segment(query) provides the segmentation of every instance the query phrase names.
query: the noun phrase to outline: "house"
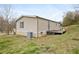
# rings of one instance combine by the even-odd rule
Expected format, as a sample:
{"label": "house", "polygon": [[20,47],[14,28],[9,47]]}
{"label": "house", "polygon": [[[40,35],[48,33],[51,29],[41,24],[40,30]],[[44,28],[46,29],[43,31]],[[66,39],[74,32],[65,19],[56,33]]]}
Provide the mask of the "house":
{"label": "house", "polygon": [[38,16],[21,16],[18,20],[17,18],[16,25],[16,34],[19,34],[27,36],[28,34],[28,32],[32,32],[34,37],[38,37],[43,36],[47,34],[47,31],[54,30],[61,30],[61,28],[62,28],[60,23],[53,21],[52,21],[48,19],[43,18]]}

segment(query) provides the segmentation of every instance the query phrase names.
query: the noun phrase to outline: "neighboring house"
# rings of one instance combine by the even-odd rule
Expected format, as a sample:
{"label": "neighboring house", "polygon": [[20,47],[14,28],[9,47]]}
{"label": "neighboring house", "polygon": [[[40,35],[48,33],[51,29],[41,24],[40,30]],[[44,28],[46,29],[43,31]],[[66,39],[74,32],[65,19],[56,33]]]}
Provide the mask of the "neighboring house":
{"label": "neighboring house", "polygon": [[16,25],[16,34],[19,34],[27,36],[28,31],[29,32],[32,32],[34,37],[38,37],[41,36],[46,35],[47,31],[54,30],[61,30],[61,28],[62,28],[60,23],[46,19],[38,16],[21,16],[18,20],[17,18]]}

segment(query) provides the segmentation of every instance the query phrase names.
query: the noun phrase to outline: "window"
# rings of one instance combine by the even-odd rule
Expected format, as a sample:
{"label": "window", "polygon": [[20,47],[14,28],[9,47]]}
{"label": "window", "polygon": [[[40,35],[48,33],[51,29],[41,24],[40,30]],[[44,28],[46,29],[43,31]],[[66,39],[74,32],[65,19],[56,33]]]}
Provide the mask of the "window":
{"label": "window", "polygon": [[40,32],[41,36],[43,33],[44,32]]}
{"label": "window", "polygon": [[20,22],[20,28],[24,28],[24,22]]}

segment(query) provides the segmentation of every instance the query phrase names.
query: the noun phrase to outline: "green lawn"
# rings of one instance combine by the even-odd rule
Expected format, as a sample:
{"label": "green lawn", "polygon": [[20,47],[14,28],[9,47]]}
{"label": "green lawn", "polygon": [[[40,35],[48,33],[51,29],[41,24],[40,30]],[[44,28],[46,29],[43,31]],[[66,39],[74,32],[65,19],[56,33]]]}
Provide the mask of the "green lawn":
{"label": "green lawn", "polygon": [[26,53],[24,54],[31,53],[29,54],[34,53],[39,53],[37,54],[42,53],[52,53],[50,54],[54,53],[58,54],[62,53],[61,54],[65,53],[63,54],[68,53],[66,54],[70,53],[68,54],[74,53],[78,54],[79,52],[79,26],[77,25],[73,25],[71,26],[70,26],[66,28],[67,32],[65,34],[59,35],[48,35],[44,37],[41,37],[37,39],[38,38],[32,38],[32,40],[29,39],[23,36],[17,35],[0,35],[0,53],[3,54],[1,53],[6,54],[4,53],[13,54],[17,54],[15,53],[19,54],[24,53],[22,54]]}

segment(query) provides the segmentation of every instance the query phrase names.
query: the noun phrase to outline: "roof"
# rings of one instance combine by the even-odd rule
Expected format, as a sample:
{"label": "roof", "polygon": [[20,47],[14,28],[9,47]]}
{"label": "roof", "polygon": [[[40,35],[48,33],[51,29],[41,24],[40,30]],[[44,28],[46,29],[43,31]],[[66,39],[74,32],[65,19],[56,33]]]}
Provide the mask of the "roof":
{"label": "roof", "polygon": [[59,22],[53,21],[42,17],[36,16],[22,16],[16,20],[16,22],[20,20],[20,19],[24,17],[33,18],[37,18],[49,21],[61,24]]}

